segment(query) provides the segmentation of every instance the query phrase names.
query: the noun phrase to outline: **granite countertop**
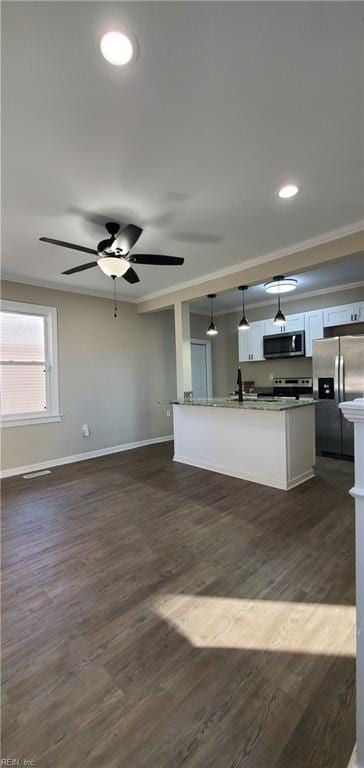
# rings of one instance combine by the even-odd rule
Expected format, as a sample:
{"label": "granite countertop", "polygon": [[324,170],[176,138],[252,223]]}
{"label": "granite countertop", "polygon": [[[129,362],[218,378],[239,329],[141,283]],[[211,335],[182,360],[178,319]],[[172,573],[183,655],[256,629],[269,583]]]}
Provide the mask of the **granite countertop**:
{"label": "granite countertop", "polygon": [[314,405],[315,401],[310,398],[297,400],[280,398],[276,398],[273,400],[265,400],[262,398],[257,399],[246,394],[242,403],[236,399],[230,398],[224,398],[202,399],[197,398],[175,401],[171,404],[178,405],[199,406],[216,407],[251,410],[281,411],[288,410],[295,408],[310,406]]}

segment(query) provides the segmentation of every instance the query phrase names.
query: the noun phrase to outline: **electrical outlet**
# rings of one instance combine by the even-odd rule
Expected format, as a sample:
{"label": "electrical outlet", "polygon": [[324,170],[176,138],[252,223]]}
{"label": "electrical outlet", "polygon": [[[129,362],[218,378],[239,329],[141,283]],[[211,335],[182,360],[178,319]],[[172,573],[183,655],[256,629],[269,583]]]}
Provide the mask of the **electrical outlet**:
{"label": "electrical outlet", "polygon": [[166,412],[166,416],[169,417],[170,417],[171,413],[170,409],[167,409]]}
{"label": "electrical outlet", "polygon": [[88,424],[84,424],[82,428],[82,431],[83,437],[89,437],[90,435],[90,428]]}
{"label": "electrical outlet", "polygon": [[273,373],[269,373],[269,381],[273,381],[274,379],[274,375]]}

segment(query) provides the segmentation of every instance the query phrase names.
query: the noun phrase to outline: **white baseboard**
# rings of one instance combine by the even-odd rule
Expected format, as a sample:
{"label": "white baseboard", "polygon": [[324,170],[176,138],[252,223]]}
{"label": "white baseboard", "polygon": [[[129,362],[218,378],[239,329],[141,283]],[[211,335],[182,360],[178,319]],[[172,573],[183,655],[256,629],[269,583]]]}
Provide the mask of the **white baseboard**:
{"label": "white baseboard", "polygon": [[174,461],[198,468],[207,470],[237,478],[277,488],[281,490],[287,490],[286,484],[277,482],[277,481],[270,478],[257,477],[248,473],[243,473],[233,472],[228,468],[218,465],[194,460],[184,456],[174,455]]}
{"label": "white baseboard", "polygon": [[287,482],[287,490],[289,490],[310,479],[314,478],[315,476],[313,469],[311,469],[293,478]]}
{"label": "white baseboard", "polygon": [[245,473],[234,472],[229,468],[205,462],[197,461],[184,456],[174,455],[174,461],[207,470],[252,482],[287,491],[313,477],[315,473],[311,470],[289,481],[288,483],[279,481],[270,477],[256,476],[249,473]]}
{"label": "white baseboard", "polygon": [[141,447],[165,442],[173,440],[173,435],[169,435],[118,445],[74,455],[59,458],[28,465],[6,469],[0,471],[0,478],[5,478],[50,468],[67,464],[100,457],[111,454],[130,450]]}

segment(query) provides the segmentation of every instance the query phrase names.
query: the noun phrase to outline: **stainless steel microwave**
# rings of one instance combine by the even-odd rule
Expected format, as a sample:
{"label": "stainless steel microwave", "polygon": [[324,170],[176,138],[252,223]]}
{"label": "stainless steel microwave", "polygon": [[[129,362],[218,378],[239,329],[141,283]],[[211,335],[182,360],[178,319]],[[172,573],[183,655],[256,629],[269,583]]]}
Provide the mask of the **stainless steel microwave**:
{"label": "stainless steel microwave", "polygon": [[288,332],[265,336],[263,338],[263,355],[265,359],[276,358],[281,358],[305,355],[305,330],[300,331]]}

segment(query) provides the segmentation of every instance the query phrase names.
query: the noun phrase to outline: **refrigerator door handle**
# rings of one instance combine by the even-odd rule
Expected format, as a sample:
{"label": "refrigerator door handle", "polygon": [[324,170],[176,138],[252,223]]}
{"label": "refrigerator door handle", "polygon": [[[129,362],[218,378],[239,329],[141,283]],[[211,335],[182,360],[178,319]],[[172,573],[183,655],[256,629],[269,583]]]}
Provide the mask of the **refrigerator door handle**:
{"label": "refrigerator door handle", "polygon": [[340,400],[342,403],[345,399],[345,395],[344,374],[344,356],[340,354],[339,361],[339,377],[340,387],[339,392],[340,396]]}
{"label": "refrigerator door handle", "polygon": [[339,378],[340,374],[340,359],[339,355],[335,355],[334,374],[334,390],[335,398],[336,402],[340,402],[340,382]]}

